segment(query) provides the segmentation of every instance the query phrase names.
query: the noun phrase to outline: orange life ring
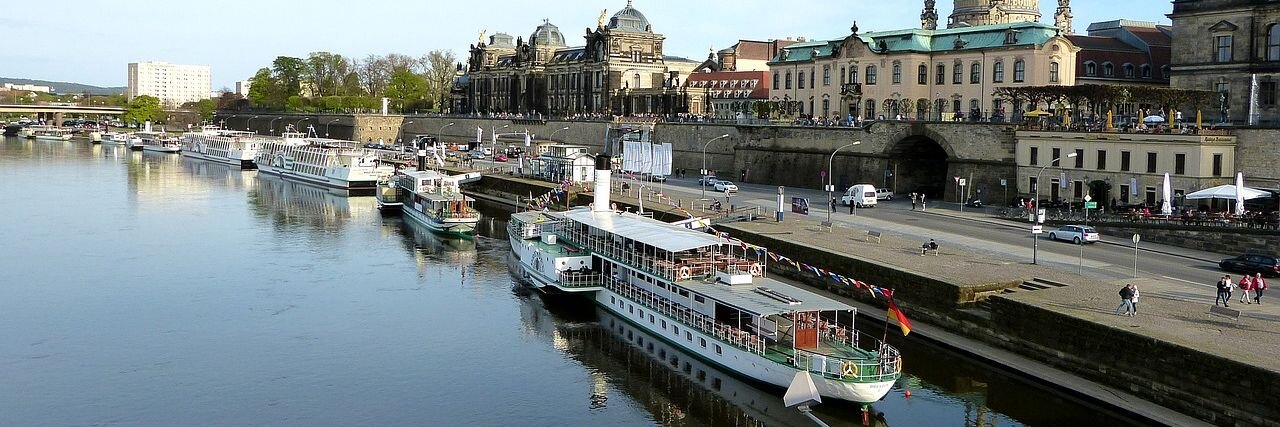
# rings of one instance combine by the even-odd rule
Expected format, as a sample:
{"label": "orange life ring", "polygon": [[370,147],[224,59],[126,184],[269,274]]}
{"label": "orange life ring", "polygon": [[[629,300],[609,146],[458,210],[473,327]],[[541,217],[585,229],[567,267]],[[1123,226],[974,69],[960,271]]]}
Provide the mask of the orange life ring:
{"label": "orange life ring", "polygon": [[762,274],[762,269],[760,264],[756,263],[757,264],[752,264],[749,269],[750,273],[754,276],[761,276]]}
{"label": "orange life ring", "polygon": [[900,356],[899,358],[895,359],[895,364],[896,372],[900,373],[901,371],[902,373],[902,360]]}
{"label": "orange life ring", "polygon": [[841,373],[843,377],[854,377],[858,376],[858,367],[855,362],[846,361],[842,362],[841,369]]}

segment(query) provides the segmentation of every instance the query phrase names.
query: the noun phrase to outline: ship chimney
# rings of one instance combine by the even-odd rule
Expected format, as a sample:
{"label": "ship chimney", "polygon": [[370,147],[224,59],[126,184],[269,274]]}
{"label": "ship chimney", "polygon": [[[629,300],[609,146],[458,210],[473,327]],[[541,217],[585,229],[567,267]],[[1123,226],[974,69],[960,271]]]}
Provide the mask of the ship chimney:
{"label": "ship chimney", "polygon": [[426,149],[419,147],[417,149],[416,163],[417,171],[425,171],[426,153]]}
{"label": "ship chimney", "polygon": [[594,198],[592,212],[611,212],[610,201],[611,169],[612,164],[610,155],[605,154],[598,154],[595,159],[594,184]]}

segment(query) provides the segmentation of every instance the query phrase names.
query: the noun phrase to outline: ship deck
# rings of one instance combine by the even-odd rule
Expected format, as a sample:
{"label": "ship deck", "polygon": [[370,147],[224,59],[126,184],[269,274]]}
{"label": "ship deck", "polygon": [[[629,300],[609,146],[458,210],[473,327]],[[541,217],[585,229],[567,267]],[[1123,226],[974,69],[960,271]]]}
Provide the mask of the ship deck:
{"label": "ship deck", "polygon": [[562,242],[558,242],[555,244],[548,244],[539,239],[538,240],[530,239],[528,240],[533,241],[540,251],[550,254],[556,257],[579,256],[585,256],[589,254],[587,252],[570,244]]}

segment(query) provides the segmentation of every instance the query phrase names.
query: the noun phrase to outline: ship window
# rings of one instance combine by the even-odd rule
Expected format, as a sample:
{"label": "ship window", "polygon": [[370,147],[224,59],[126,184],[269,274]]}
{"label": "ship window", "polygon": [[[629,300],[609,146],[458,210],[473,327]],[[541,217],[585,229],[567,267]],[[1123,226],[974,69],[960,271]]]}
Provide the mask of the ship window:
{"label": "ship window", "polygon": [[655,322],[655,319],[653,315],[651,313],[648,317],[651,324]]}
{"label": "ship window", "polygon": [[643,319],[645,316],[643,310],[641,309],[642,310],[638,310],[638,314],[641,319]]}
{"label": "ship window", "polygon": [[686,331],[685,334],[686,339],[691,342],[692,342],[692,337],[690,332]]}
{"label": "ship window", "polygon": [[661,328],[666,329],[667,326],[665,320],[661,320],[660,322]]}
{"label": "ship window", "polygon": [[705,299],[702,296],[698,295],[694,295],[693,298],[695,302],[700,303],[705,303]]}
{"label": "ship window", "polygon": [[615,297],[612,296],[610,297],[611,303],[612,304],[616,303]]}
{"label": "ship window", "polygon": [[673,324],[672,327],[674,334],[678,336],[680,331],[679,330],[678,326]]}
{"label": "ship window", "polygon": [[628,309],[630,313],[634,313],[634,306],[629,304],[628,305]]}
{"label": "ship window", "polygon": [[704,348],[708,347],[707,346],[707,343],[705,339],[705,338],[700,337],[699,340],[700,345]]}
{"label": "ship window", "polygon": [[713,347],[715,347],[716,354],[721,355],[722,353],[722,349],[720,345],[717,344]]}

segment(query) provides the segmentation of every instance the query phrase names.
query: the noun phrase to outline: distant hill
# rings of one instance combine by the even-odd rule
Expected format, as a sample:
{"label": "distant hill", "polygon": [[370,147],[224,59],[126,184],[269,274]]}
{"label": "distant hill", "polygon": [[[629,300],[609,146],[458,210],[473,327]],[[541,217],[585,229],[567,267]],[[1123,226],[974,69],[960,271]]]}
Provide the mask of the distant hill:
{"label": "distant hill", "polygon": [[0,84],[6,83],[19,84],[26,84],[50,86],[53,91],[60,94],[78,94],[87,92],[94,95],[105,95],[122,94],[128,89],[125,87],[102,87],[77,83],[50,81],[29,79],[0,77]]}

